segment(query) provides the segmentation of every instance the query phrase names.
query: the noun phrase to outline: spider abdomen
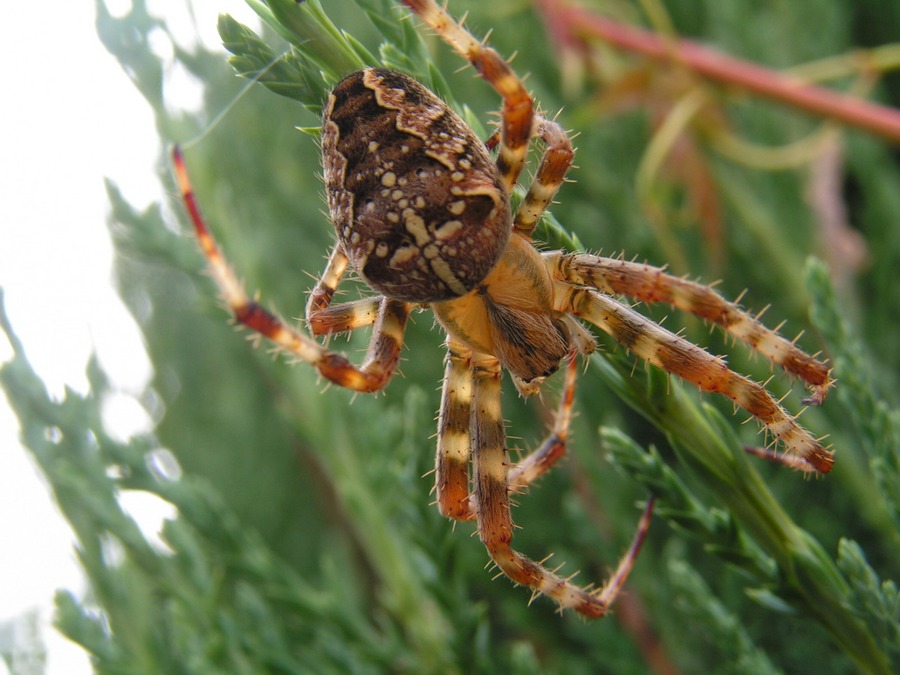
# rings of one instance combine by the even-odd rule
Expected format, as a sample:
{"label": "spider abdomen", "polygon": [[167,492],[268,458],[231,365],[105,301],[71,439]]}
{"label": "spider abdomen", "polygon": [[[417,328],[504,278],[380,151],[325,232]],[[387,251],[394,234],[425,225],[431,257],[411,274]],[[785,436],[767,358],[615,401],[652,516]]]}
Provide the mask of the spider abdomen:
{"label": "spider abdomen", "polygon": [[506,245],[511,227],[508,199],[498,171],[482,141],[443,101],[419,83],[400,73],[383,69],[366,69],[350,75],[336,85],[326,104],[323,121],[322,153],[329,208],[342,248],[357,272],[374,290],[392,298],[413,302],[431,302],[460,297],[476,287],[496,264]]}

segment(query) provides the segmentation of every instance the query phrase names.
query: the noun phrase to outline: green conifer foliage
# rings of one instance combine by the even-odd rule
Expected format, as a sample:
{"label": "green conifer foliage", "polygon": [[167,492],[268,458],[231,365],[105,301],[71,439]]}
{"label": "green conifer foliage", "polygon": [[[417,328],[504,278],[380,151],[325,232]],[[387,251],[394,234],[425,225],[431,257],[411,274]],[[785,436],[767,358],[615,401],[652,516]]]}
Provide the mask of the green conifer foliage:
{"label": "green conifer foliage", "polygon": [[[77,535],[78,553],[92,586],[88,599],[59,591],[57,625],[87,649],[99,673],[655,673],[895,672],[900,666],[900,604],[896,584],[900,554],[897,262],[900,257],[900,165],[887,141],[698,78],[680,68],[622,52],[580,34],[560,34],[551,2],[451,0],[449,9],[506,55],[511,54],[543,110],[577,132],[577,168],[536,235],[551,247],[625,253],[721,284],[717,289],[754,310],[771,304],[766,318],[831,359],[838,384],[822,408],[805,411],[803,425],[829,438],[836,451],[835,471],[815,481],[745,454],[741,445],[764,445],[763,438],[725,403],[643,366],[606,340],[580,378],[571,452],[558,469],[516,500],[517,544],[538,560],[549,552],[581,581],[604,578],[627,544],[648,493],[658,497],[657,515],[624,597],[611,618],[592,623],[566,614],[483,570],[487,557],[470,524],[451,525],[430,504],[434,424],[443,359],[442,337],[426,313],[413,316],[401,371],[382,396],[360,396],[320,383],[312,369],[252,348],[231,328],[187,226],[165,156],[157,168],[173,199],[140,213],[108,182],[118,288],[143,331],[155,372],[151,394],[161,412],[153,434],[121,443],[105,432],[99,408],[111,387],[96,362],[90,365],[91,395],[53,400],[28,364],[26,348],[3,317],[16,356],[0,370],[0,381],[22,424],[22,434]],[[97,33],[156,113],[157,131],[165,143],[182,142],[198,200],[241,279],[285,316],[299,316],[334,237],[324,212],[316,134],[323,96],[341,76],[366,64],[404,69],[446,98],[483,134],[497,96],[392,0],[248,0],[265,25],[259,33],[223,15],[218,28],[230,58],[174,42],[174,60],[205,87],[202,111],[174,110],[165,96],[170,67],[150,46],[155,35],[175,36],[142,0],[118,18],[97,0]],[[771,4],[742,0],[657,3],[602,3],[605,13],[652,30],[668,30],[772,69],[790,68],[900,38],[869,20],[883,3],[840,1]],[[540,401],[504,396],[511,443],[528,449],[540,441],[555,402],[554,387]],[[174,505],[178,515],[163,528],[164,548],[151,544],[117,501],[124,491],[149,491]],[[769,378],[769,365],[674,313],[666,322],[760,381]],[[837,203],[865,243],[868,258],[861,267],[835,254],[850,234],[823,227],[823,210]],[[813,150],[784,149],[778,171],[727,156],[729,147],[780,147],[802,139]],[[829,159],[837,161],[840,191],[817,197],[817,173]],[[868,95],[899,105],[898,81],[887,77]],[[857,93],[860,79],[851,67],[832,86]],[[364,334],[335,345],[354,357],[366,346]],[[879,50],[876,68],[889,72],[900,61]],[[791,384],[777,374],[770,385],[781,396]],[[785,400],[789,410],[801,408],[799,390]],[[365,291],[351,284],[344,300]]]}

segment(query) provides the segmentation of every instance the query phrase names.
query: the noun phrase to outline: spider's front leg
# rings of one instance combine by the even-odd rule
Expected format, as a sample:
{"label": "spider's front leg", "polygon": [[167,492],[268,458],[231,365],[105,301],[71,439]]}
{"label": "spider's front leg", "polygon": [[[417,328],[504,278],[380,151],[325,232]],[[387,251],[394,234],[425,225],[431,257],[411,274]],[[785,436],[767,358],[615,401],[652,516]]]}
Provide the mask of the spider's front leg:
{"label": "spider's front leg", "polygon": [[[435,477],[435,489],[439,512],[446,517],[458,520],[471,520],[476,518],[476,511],[470,493],[468,468],[471,454],[470,421],[472,417],[473,387],[473,370],[471,349],[452,339],[448,341],[448,349],[439,416]],[[508,468],[508,490],[513,493],[521,493],[554,466],[565,455],[572,414],[577,373],[577,359],[574,351],[568,358],[561,400],[554,418],[552,430],[538,448]]]}
{"label": "spider's front leg", "polygon": [[437,447],[435,462],[435,489],[438,509],[443,516],[457,520],[470,520],[475,518],[475,511],[469,492],[470,432],[469,425],[471,414],[473,388],[471,350],[453,339],[449,339],[438,424]]}
{"label": "spider's front leg", "polygon": [[332,256],[325,274],[314,292],[307,310],[311,325],[325,327],[318,332],[338,332],[353,329],[374,322],[375,326],[365,360],[361,366],[354,365],[345,356],[329,350],[255,301],[250,299],[221,252],[198,207],[180,150],[176,147],[173,151],[175,177],[211,273],[225,301],[237,322],[266,337],[278,347],[314,366],[327,379],[345,388],[365,392],[378,391],[386,385],[396,368],[402,346],[405,327],[411,308],[408,303],[381,298],[335,306],[338,310],[328,314],[335,287],[346,269],[347,258],[337,249]]}
{"label": "spider's front leg", "polygon": [[663,269],[645,264],[585,254],[566,254],[556,251],[542,255],[554,278],[581,286],[594,288],[611,295],[622,295],[648,303],[665,303],[714,323],[775,363],[787,372],[800,378],[810,387],[812,394],[804,403],[819,405],[823,402],[832,383],[828,366],[805,352],[732,302],[728,301],[710,287],[668,274]]}
{"label": "spider's front leg", "polygon": [[652,514],[653,500],[649,501],[630,549],[622,559],[615,574],[603,588],[593,591],[577,586],[514,550],[511,545],[514,527],[510,511],[508,462],[505,444],[506,440],[501,408],[500,363],[493,357],[477,354],[473,355],[472,420],[474,499],[478,522],[478,532],[492,559],[506,576],[515,582],[530,587],[534,595],[545,594],[559,604],[560,608],[570,608],[589,617],[596,618],[606,615],[628,576],[647,531]]}
{"label": "spider's front leg", "polygon": [[729,369],[724,360],[711,354],[653,322],[610,297],[592,289],[575,286],[559,281],[555,281],[555,304],[558,311],[569,312],[597,326],[642,359],[697,386],[704,391],[720,393],[747,411],[762,423],[784,446],[791,453],[803,461],[801,469],[808,472],[827,473],[832,468],[833,458],[830,452],[779,405],[763,386]]}

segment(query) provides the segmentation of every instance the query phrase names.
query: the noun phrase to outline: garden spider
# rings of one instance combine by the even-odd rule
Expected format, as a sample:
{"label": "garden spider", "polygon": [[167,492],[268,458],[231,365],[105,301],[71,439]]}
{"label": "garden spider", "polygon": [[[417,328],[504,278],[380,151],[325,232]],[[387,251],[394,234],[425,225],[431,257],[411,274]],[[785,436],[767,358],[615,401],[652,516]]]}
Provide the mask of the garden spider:
{"label": "garden spider", "polygon": [[[561,126],[536,112],[533,101],[506,61],[476,39],[432,0],[403,0],[407,6],[473,65],[502,98],[500,129],[488,144],[497,147],[497,159],[449,107],[416,81],[395,71],[368,68],[345,77],[330,93],[323,114],[322,149],[328,206],[339,239],[307,304],[306,319],[314,336],[374,327],[364,362],[358,367],[250,299],[227,264],[199,213],[179,150],[174,153],[177,180],[211,271],[236,320],[317,369],[327,380],[356,391],[375,392],[386,386],[397,366],[407,318],[416,307],[429,307],[446,333],[448,350],[439,417],[436,463],[436,495],[440,513],[456,520],[476,520],[478,532],[493,562],[512,580],[592,618],[606,614],[629,573],[650,521],[653,500],[649,501],[632,544],[611,580],[600,589],[582,588],[513,550],[509,494],[521,491],[549,469],[565,451],[576,373],[576,355],[591,353],[596,343],[579,319],[599,327],[644,360],[707,391],[720,392],[751,413],[783,445],[797,467],[809,472],[828,472],[832,455],[785,411],[762,386],[730,370],[724,362],[614,300],[615,295],[672,305],[715,323],[812,387],[810,402],[821,403],[831,382],[828,368],[707,287],[671,276],[655,267],[585,254],[539,253],[530,240],[536,224],[561,185],[574,157],[571,142]],[[562,400],[551,435],[535,452],[510,466],[501,409],[501,371],[508,371],[521,395],[532,396],[567,357],[568,363]],[[512,215],[509,197],[520,175],[533,136],[547,147],[524,200]],[[335,290],[350,267],[377,293],[376,297],[332,305]]]}

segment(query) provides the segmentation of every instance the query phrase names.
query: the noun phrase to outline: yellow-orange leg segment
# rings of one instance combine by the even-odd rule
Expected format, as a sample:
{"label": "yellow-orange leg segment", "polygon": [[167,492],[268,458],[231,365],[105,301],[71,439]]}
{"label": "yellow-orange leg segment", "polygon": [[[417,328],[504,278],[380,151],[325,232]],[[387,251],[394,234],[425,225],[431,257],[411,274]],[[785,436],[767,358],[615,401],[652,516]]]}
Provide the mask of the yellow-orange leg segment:
{"label": "yellow-orange leg segment", "polygon": [[788,451],[803,460],[802,471],[828,473],[834,461],[829,451],[776,402],[763,386],[729,369],[722,358],[714,356],[601,293],[568,285],[562,282],[555,282],[557,310],[572,313],[597,326],[642,359],[666,371],[674,374],[708,392],[717,392],[729,398],[760,421]]}
{"label": "yellow-orange leg segment", "polygon": [[280,318],[256,302],[250,299],[219,249],[199,210],[180,151],[176,146],[172,151],[175,176],[202,250],[207,259],[210,271],[228,307],[238,322],[272,341],[279,348],[316,367],[325,378],[341,386],[357,391],[370,392],[379,390],[387,384],[397,365],[410,306],[403,302],[383,300],[380,305],[368,351],[364,362],[360,368],[351,363],[342,355],[328,350],[306,334],[288,325]]}
{"label": "yellow-orange leg segment", "polygon": [[495,51],[476,39],[433,0],[404,0],[402,1],[456,51],[470,62],[478,72],[502,97],[501,124],[501,141],[497,163],[507,191],[511,192],[525,163],[534,117],[533,101],[522,83],[505,60]]}
{"label": "yellow-orange leg segment", "polygon": [[370,326],[376,322],[380,308],[386,300],[382,295],[371,298],[365,298],[355,301],[332,305],[310,312],[307,316],[307,322],[313,335],[327,335],[351,331]]}
{"label": "yellow-orange leg segment", "polygon": [[822,403],[832,382],[829,367],[802,351],[793,343],[767,327],[735,304],[726,300],[709,287],[667,274],[662,269],[648,265],[586,254],[566,254],[554,252],[543,255],[553,276],[566,282],[595,288],[605,293],[623,295],[649,303],[665,303],[716,324],[809,385],[812,395],[803,402],[818,405]]}
{"label": "yellow-orange leg segment", "polygon": [[803,459],[793,455],[780,453],[776,450],[756,446],[744,445],[743,450],[748,454],[757,458],[761,459],[793,469],[798,469],[803,470],[805,463]]}
{"label": "yellow-orange leg segment", "polygon": [[592,618],[604,616],[624,583],[637,555],[649,524],[652,500],[642,519],[633,545],[622,561],[611,582],[601,589],[593,591],[577,586],[514,550],[511,545],[514,527],[510,511],[507,457],[504,426],[501,410],[500,365],[494,357],[474,355],[474,381],[472,403],[473,458],[474,501],[476,505],[479,534],[493,561],[505,575],[515,582],[530,587],[535,595],[547,595],[563,609],[570,608]]}
{"label": "yellow-orange leg segment", "polygon": [[352,331],[356,329],[370,326],[376,322],[384,297],[378,296],[332,305],[336,290],[348,268],[349,262],[340,245],[336,245],[330,257],[325,270],[310,295],[306,309],[306,319],[310,329],[314,335],[324,335]]}
{"label": "yellow-orange leg segment", "polygon": [[536,120],[536,135],[542,140],[546,147],[536,174],[529,187],[524,199],[518,208],[514,218],[514,229],[526,237],[530,239],[537,222],[554,198],[565,178],[574,158],[574,152],[571,141],[562,127],[554,121],[538,116]]}
{"label": "yellow-orange leg segment", "polygon": [[330,256],[325,270],[310,293],[306,308],[306,317],[308,321],[317,312],[331,306],[337,287],[348,269],[349,262],[340,245],[335,245]]}
{"label": "yellow-orange leg segment", "polygon": [[559,407],[555,415],[553,427],[549,435],[535,451],[529,454],[511,467],[508,476],[509,490],[514,493],[523,491],[532,483],[545,474],[563,457],[566,452],[570,425],[571,424],[578,367],[576,353],[571,353],[568,358],[563,388]]}
{"label": "yellow-orange leg segment", "polygon": [[[435,488],[439,510],[442,515],[457,520],[470,520],[476,517],[474,502],[469,496],[470,424],[471,416],[473,377],[470,350],[451,340],[447,359],[439,417]],[[568,359],[562,396],[551,433],[537,449],[509,468],[508,477],[508,491],[515,493],[522,492],[532,483],[551,469],[565,455],[574,401],[575,384],[577,377],[577,360],[574,352]]]}
{"label": "yellow-orange leg segment", "polygon": [[435,481],[436,499],[441,515],[457,520],[470,520],[476,516],[469,497],[470,423],[473,389],[471,359],[471,350],[451,339],[449,339],[438,424]]}

